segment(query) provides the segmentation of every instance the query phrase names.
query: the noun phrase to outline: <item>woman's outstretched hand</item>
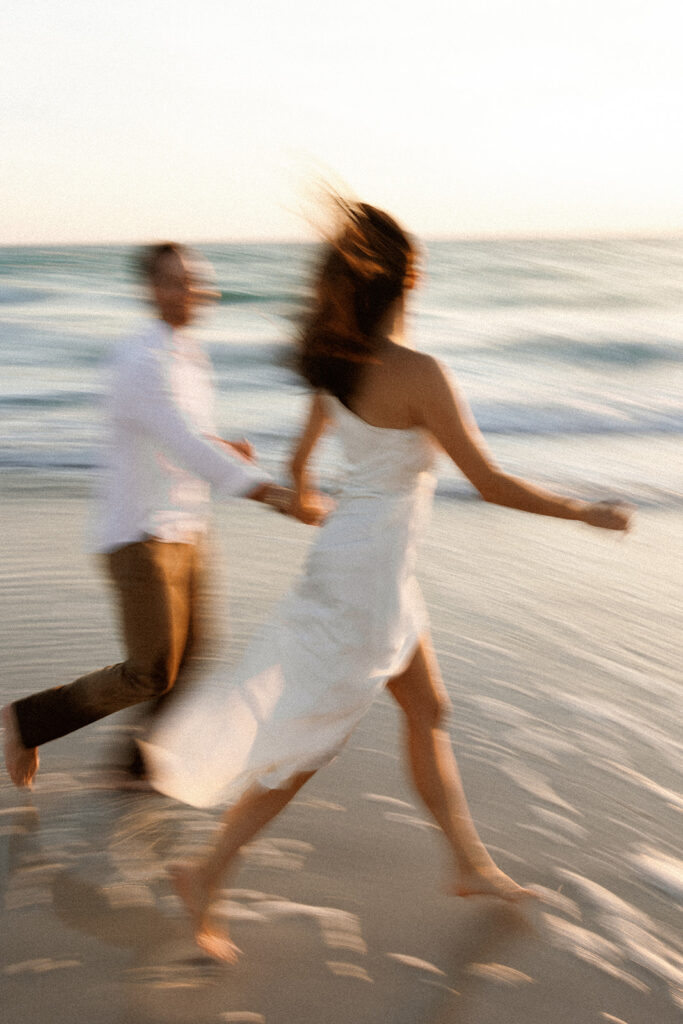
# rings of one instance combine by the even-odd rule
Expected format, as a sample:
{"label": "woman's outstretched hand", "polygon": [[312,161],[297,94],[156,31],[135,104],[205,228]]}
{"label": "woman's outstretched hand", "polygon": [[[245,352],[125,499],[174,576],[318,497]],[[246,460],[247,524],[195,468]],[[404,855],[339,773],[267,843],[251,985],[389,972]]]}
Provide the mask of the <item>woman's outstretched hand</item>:
{"label": "woman's outstretched hand", "polygon": [[631,524],[631,519],[634,512],[634,507],[623,502],[601,501],[587,504],[583,512],[582,521],[588,525],[598,528],[617,531],[629,531]]}

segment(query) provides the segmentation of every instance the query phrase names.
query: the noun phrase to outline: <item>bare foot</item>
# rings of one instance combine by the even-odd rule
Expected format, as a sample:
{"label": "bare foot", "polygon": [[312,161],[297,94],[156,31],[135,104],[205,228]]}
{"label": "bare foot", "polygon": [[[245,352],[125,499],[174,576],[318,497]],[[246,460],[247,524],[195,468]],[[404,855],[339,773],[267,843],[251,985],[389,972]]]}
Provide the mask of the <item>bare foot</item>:
{"label": "bare foot", "polygon": [[195,932],[195,939],[199,948],[213,958],[226,963],[236,963],[241,952],[237,946],[232,942],[225,931],[217,927],[206,925],[201,932]]}
{"label": "bare foot", "polygon": [[456,884],[450,890],[451,894],[462,897],[491,896],[514,902],[529,899],[538,899],[537,894],[531,890],[519,885],[492,862],[491,865],[462,872]]}
{"label": "bare foot", "polygon": [[33,779],[38,769],[39,763],[38,748],[27,748],[23,744],[12,705],[8,705],[2,709],[2,720],[4,731],[4,752],[6,768],[13,783],[18,787],[31,787]]}
{"label": "bare foot", "polygon": [[169,875],[174,889],[187,911],[192,921],[195,940],[200,949],[213,958],[228,963],[236,962],[241,951],[229,937],[227,931],[211,924],[208,919],[211,899],[211,895],[201,878],[197,869],[187,865],[172,865],[169,869]]}

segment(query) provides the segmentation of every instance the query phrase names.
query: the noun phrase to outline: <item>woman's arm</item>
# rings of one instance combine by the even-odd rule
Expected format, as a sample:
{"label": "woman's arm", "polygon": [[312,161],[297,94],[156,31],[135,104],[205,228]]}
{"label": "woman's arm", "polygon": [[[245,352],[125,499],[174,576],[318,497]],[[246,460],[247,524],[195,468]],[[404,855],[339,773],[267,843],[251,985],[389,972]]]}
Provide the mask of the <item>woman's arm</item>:
{"label": "woman's arm", "polygon": [[305,424],[290,461],[290,470],[297,502],[302,512],[310,511],[311,522],[321,522],[327,510],[311,480],[308,468],[310,456],[329,423],[330,419],[325,409],[323,396],[316,392],[311,398]]}
{"label": "woman's arm", "polygon": [[431,357],[421,356],[419,378],[414,389],[414,413],[416,420],[430,431],[444,450],[476,489],[484,500],[491,503],[540,515],[580,521],[592,526],[615,530],[628,530],[631,509],[619,503],[601,502],[593,503],[567,498],[503,472],[492,458],[466,401],[456,390],[441,365]]}

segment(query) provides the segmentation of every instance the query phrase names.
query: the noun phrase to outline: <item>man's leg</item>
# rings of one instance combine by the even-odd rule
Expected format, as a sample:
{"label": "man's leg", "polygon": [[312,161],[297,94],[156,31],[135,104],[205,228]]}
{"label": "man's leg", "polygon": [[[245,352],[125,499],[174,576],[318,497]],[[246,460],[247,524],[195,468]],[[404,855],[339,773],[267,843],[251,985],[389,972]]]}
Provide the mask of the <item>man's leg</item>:
{"label": "man's leg", "polygon": [[[209,577],[213,578],[213,573],[206,570],[212,559],[207,557],[206,540],[202,537],[196,545],[188,545],[189,566],[184,581],[184,599],[177,602],[183,609],[187,608],[187,625],[184,647],[173,686],[160,696],[140,705],[136,711],[131,730],[135,734],[145,734],[151,727],[153,720],[166,709],[176,696],[193,683],[201,669],[201,661],[216,648],[219,629],[211,614],[213,603]],[[133,779],[145,779],[146,767],[135,738],[129,738],[115,755],[115,762]]]}
{"label": "man's leg", "polygon": [[15,772],[13,764],[17,757],[16,740],[28,751],[131,705],[160,696],[173,686],[184,654],[190,618],[190,581],[194,546],[149,540],[126,546],[105,557],[118,597],[127,656],[125,661],[82,677],[70,684],[40,692],[10,705],[4,718],[6,727],[6,759],[9,772],[17,785],[26,785],[25,757]]}

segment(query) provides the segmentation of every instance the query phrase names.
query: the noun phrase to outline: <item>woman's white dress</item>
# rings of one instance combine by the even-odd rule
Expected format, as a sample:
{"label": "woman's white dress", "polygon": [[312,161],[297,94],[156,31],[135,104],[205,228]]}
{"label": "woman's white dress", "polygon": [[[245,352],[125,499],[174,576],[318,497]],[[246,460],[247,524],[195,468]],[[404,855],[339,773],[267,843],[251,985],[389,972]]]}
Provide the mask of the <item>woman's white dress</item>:
{"label": "woman's white dress", "polygon": [[428,621],[414,572],[416,548],[429,514],[434,488],[434,445],[422,430],[377,428],[362,420],[333,398],[326,398],[347,466],[335,509],[318,532],[303,573],[255,635],[239,665],[230,673],[209,677],[176,703],[142,746],[153,786],[162,792],[199,808],[234,801],[254,782],[271,789],[281,787],[296,773],[320,767],[335,756],[386,681],[406,668]]}

